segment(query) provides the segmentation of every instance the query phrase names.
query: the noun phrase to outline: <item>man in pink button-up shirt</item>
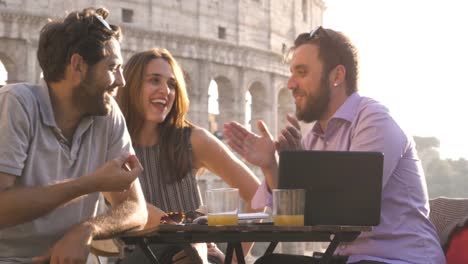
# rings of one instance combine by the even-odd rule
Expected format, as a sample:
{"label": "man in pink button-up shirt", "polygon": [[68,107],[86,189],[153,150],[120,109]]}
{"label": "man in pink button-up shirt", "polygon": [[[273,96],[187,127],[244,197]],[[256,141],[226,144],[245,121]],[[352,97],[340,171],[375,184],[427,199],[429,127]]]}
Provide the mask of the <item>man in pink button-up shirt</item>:
{"label": "man in pink button-up shirt", "polygon": [[[356,49],[346,36],[336,31],[319,27],[316,31],[299,35],[292,50],[292,58],[290,64],[291,76],[288,83],[296,104],[296,118],[288,116],[289,125],[281,131],[279,138],[275,142],[262,120],[258,124],[261,135],[254,135],[236,122],[225,124],[225,134],[231,147],[251,163],[260,167],[265,175],[265,180],[259,188],[253,200],[253,206],[261,207],[271,205],[271,190],[277,187],[277,161],[275,155],[275,151],[300,149],[315,150],[362,151],[376,151],[384,153],[384,168],[380,224],[370,232],[363,233],[354,242],[341,244],[336,253],[349,257],[333,263],[381,263],[398,264],[417,263],[426,264],[431,263],[438,264],[446,262],[434,227],[428,218],[429,214],[428,194],[424,174],[412,138],[406,134],[393,118],[387,108],[375,100],[360,96],[357,92],[358,66]],[[311,257],[275,254],[259,258],[258,263],[315,263]],[[297,119],[307,122],[315,122],[311,130],[302,138]]]}

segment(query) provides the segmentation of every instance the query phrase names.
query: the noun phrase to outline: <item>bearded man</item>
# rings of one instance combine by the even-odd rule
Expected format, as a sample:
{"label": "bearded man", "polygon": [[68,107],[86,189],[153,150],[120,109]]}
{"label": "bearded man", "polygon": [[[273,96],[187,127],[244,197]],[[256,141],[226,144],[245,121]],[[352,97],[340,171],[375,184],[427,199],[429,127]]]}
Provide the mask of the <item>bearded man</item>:
{"label": "bearded man", "polygon": [[[123,116],[112,96],[116,89],[125,84],[122,74],[122,59],[119,42],[121,35],[120,27],[106,23],[107,10],[88,8],[80,12],[71,12],[64,20],[48,22],[41,30],[37,55],[45,80],[38,85],[23,83],[7,85],[0,90],[0,186],[0,263],[86,263],[91,242],[94,238],[105,237],[132,229],[138,229],[146,225],[147,213],[146,204],[138,179],[143,169],[135,156]],[[112,208],[104,214],[96,217],[98,198],[102,191]]]}
{"label": "bearded man", "polygon": [[[402,130],[385,106],[373,99],[361,96],[357,91],[358,71],[357,49],[345,35],[336,31],[320,27],[311,32],[300,34],[296,39],[291,51],[292,57],[290,64],[291,76],[288,83],[296,104],[296,118],[287,115],[289,123],[282,131],[278,139],[274,141],[265,124],[260,120],[258,124],[261,135],[255,135],[237,123],[231,122],[225,125],[224,130],[229,146],[251,163],[260,167],[266,179],[259,188],[252,202],[253,206],[261,207],[272,203],[271,190],[277,187],[277,162],[274,152],[285,150],[373,151],[384,153],[384,164],[380,224],[370,232],[362,233],[354,242],[342,243],[337,251],[338,257],[331,263],[352,263],[425,264],[430,263],[441,264],[446,262],[434,227],[429,219],[429,209],[427,187],[421,164],[418,158],[413,139]],[[261,257],[256,263],[318,263],[317,259],[311,257],[275,254]],[[298,120],[315,123],[303,139]]]}

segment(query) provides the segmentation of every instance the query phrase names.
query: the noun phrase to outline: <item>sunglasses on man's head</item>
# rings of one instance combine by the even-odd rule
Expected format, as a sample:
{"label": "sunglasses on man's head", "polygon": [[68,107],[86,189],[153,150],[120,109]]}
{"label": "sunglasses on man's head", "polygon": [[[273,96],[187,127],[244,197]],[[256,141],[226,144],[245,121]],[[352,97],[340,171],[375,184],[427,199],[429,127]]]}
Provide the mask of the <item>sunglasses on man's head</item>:
{"label": "sunglasses on man's head", "polygon": [[102,26],[103,26],[108,30],[112,31],[112,29],[108,23],[101,15],[95,14],[94,13],[94,17],[99,21]]}
{"label": "sunglasses on man's head", "polygon": [[186,212],[169,212],[161,218],[160,223],[163,224],[189,224],[193,222],[193,220],[201,216],[204,216],[204,214],[197,211],[190,211]]}
{"label": "sunglasses on man's head", "polygon": [[331,38],[327,32],[322,26],[318,26],[318,27],[314,29],[308,33],[302,33],[296,38],[295,42],[295,46],[298,46],[312,40],[315,40],[323,38],[324,39],[328,42],[332,42]]}
{"label": "sunglasses on man's head", "polygon": [[[303,33],[299,35],[296,39],[294,43],[295,47],[297,47],[303,44],[308,43],[311,41],[318,40],[321,49],[328,46],[328,52],[333,58],[328,58],[333,60],[332,65],[330,65],[332,68],[342,63],[343,59],[340,52],[341,48],[337,44],[334,38],[333,39],[326,29],[321,26],[317,27],[308,33]],[[292,55],[291,52],[287,56],[285,62]],[[293,49],[289,50],[293,52]]]}
{"label": "sunglasses on man's head", "polygon": [[[297,47],[303,44],[313,40],[317,40],[321,38],[326,39],[326,43],[327,42],[333,43],[331,38],[327,32],[322,26],[318,26],[318,27],[314,29],[308,33],[302,33],[296,38],[294,42],[294,46]],[[283,61],[288,63],[291,59],[294,48],[292,48],[283,53]]]}

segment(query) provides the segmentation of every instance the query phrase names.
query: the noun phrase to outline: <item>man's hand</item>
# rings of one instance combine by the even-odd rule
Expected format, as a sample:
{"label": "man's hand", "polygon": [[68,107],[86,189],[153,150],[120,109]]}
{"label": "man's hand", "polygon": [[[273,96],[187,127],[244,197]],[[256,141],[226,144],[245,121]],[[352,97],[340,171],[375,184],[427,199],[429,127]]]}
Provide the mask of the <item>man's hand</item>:
{"label": "man's hand", "polygon": [[[191,245],[195,252],[197,253],[201,260],[203,264],[208,263],[209,263],[207,258],[208,254],[207,244],[205,243],[193,243]],[[189,256],[185,250],[181,250],[176,254],[172,257],[173,264],[193,264],[197,263]]]}
{"label": "man's hand", "polygon": [[[225,261],[225,254],[213,243],[207,243],[208,251],[208,256],[212,256],[222,261],[221,263],[224,263]],[[235,253],[233,256],[234,258],[232,261],[233,264],[236,264],[237,262]]]}
{"label": "man's hand", "polygon": [[89,253],[91,243],[92,239],[92,227],[88,225],[77,225],[68,231],[59,241],[55,243],[53,247],[47,252],[44,255],[33,258],[33,263],[40,263],[59,264],[72,263],[77,264],[86,263]]}
{"label": "man's hand", "polygon": [[88,175],[83,177],[91,183],[91,188],[95,188],[95,191],[108,192],[119,192],[124,191],[129,189],[135,180],[142,173],[143,169],[139,161],[135,155],[131,155],[127,153],[120,156],[106,163],[102,166],[92,173]]}
{"label": "man's hand", "polygon": [[276,163],[275,154],[275,145],[271,134],[263,121],[259,121],[257,123],[261,136],[255,134],[249,131],[237,122],[229,122],[224,125],[224,135],[228,138],[227,144],[236,152],[249,162],[262,168],[266,168],[271,166]]}
{"label": "man's hand", "polygon": [[281,134],[278,139],[275,143],[276,149],[277,151],[292,150],[303,150],[302,144],[301,139],[302,141],[302,135],[300,125],[297,119],[291,115],[288,114],[286,117],[289,123],[286,127],[282,129]]}

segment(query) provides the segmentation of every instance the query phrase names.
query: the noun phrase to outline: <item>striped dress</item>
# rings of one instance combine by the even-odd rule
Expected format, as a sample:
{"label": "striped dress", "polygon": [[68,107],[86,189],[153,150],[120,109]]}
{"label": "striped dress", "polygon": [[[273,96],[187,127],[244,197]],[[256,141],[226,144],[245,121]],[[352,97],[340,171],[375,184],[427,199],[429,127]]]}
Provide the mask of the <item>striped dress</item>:
{"label": "striped dress", "polygon": [[[163,176],[166,172],[162,171],[160,164],[160,148],[158,144],[150,147],[134,146],[136,154],[144,168],[143,174],[139,177],[146,200],[148,202],[158,207],[164,211],[168,212],[195,211],[201,204],[201,198],[199,187],[196,180],[193,168],[189,170],[189,174],[180,181],[178,181],[171,183],[166,183]],[[190,138],[190,129],[187,129],[185,134]],[[189,151],[192,152],[192,146],[189,144]],[[192,158],[190,158],[191,168],[192,166]]]}

